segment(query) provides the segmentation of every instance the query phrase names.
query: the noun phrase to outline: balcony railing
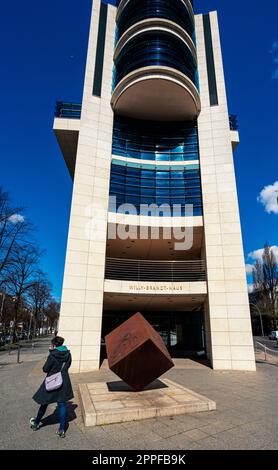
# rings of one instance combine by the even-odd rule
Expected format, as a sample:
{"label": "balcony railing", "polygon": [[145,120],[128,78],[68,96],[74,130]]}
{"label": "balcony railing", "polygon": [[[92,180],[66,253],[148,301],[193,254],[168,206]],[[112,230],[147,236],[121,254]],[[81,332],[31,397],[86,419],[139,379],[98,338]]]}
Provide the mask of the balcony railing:
{"label": "balcony railing", "polygon": [[205,281],[206,277],[205,260],[183,261],[167,261],[145,260],[139,260],[116,258],[107,258],[106,261],[105,278],[112,280],[141,281],[177,282],[188,282]]}
{"label": "balcony railing", "polygon": [[238,131],[239,126],[238,125],[238,120],[237,115],[229,115],[230,130],[234,131]]}
{"label": "balcony railing", "polygon": [[55,113],[55,117],[59,118],[74,119],[80,119],[81,115],[81,104],[74,103],[70,103],[59,101],[56,104]]}
{"label": "balcony railing", "polygon": [[[55,113],[55,117],[61,118],[72,119],[80,119],[82,106],[80,103],[71,103],[59,101],[56,102]],[[237,115],[229,115],[230,130],[235,131],[239,130]]]}

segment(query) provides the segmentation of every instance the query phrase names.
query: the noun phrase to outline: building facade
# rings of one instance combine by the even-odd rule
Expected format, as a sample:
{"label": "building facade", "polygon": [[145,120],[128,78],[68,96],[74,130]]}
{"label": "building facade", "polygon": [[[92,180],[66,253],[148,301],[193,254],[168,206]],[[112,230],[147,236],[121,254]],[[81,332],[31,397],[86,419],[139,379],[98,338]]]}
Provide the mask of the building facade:
{"label": "building facade", "polygon": [[255,371],[255,364],[233,156],[233,151],[239,141],[235,119],[228,113],[217,13],[194,15],[193,2],[189,0],[122,0],[116,5],[94,0],[91,21],[82,105],[57,102],[54,130],[73,181],[73,190],[59,328],[59,334],[65,337],[72,352],[74,373],[99,369],[101,355],[105,353],[104,339],[106,334],[134,313],[140,311],[160,333],[173,356],[180,357],[199,355],[207,357],[214,369]]}

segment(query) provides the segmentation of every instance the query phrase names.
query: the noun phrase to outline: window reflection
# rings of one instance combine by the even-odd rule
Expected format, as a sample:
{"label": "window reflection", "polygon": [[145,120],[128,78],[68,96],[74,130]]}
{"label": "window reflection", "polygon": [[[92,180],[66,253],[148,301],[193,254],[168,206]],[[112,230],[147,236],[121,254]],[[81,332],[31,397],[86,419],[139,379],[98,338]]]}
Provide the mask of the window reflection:
{"label": "window reflection", "polygon": [[172,34],[160,31],[150,31],[136,36],[130,39],[122,49],[115,62],[115,86],[125,76],[135,70],[144,67],[157,65],[175,68],[190,78],[193,83],[197,85],[196,76],[197,78],[197,65],[190,49],[179,37]]}
{"label": "window reflection", "polygon": [[164,18],[173,21],[185,29],[193,39],[194,35],[194,24],[187,8],[184,2],[180,0],[130,0],[122,12],[117,23],[117,40],[131,25],[148,18]]}
{"label": "window reflection", "polygon": [[157,122],[131,119],[115,116],[113,134],[113,144],[112,153],[115,155],[144,160],[157,161],[187,161],[199,159],[198,136],[197,125],[196,121],[174,122]]}
{"label": "window reflection", "polygon": [[[159,171],[136,168],[132,168],[126,165],[120,165],[112,164],[111,173],[110,194],[117,197],[116,210],[122,203],[129,203],[135,205],[139,214],[140,204],[155,204],[160,205],[165,203],[171,205],[173,215],[173,205],[176,204],[193,204],[194,208],[194,215],[202,215],[201,191],[200,174],[199,170],[184,169],[183,171]],[[183,207],[181,215],[185,215],[185,210]]]}

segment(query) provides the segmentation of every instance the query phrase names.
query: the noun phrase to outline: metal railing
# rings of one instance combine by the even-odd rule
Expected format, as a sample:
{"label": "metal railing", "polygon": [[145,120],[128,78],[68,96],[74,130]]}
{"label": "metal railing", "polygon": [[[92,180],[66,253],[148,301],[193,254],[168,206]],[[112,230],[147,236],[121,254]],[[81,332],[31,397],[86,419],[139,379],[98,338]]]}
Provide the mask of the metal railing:
{"label": "metal railing", "polygon": [[272,360],[278,365],[278,350],[275,350],[268,347],[264,344],[259,342],[260,341],[255,341],[255,351],[259,353],[259,352],[263,353],[265,361]]}
{"label": "metal railing", "polygon": [[116,258],[106,258],[105,279],[116,280],[141,281],[177,282],[188,282],[205,281],[206,277],[205,260],[183,261],[167,261],[145,260],[140,260]]}
{"label": "metal railing", "polygon": [[[59,101],[56,102],[55,113],[55,117],[61,118],[74,119],[80,119],[82,106],[80,103],[74,103]],[[230,129],[233,130],[238,130],[239,128],[238,123],[238,119],[237,115],[231,114],[229,117]]]}
{"label": "metal railing", "polygon": [[230,130],[235,131],[237,131],[239,128],[238,124],[238,120],[237,115],[229,115]]}
{"label": "metal railing", "polygon": [[61,118],[74,119],[80,119],[81,115],[81,108],[82,108],[81,104],[75,103],[71,103],[59,101],[57,101],[56,104],[55,113],[55,117]]}

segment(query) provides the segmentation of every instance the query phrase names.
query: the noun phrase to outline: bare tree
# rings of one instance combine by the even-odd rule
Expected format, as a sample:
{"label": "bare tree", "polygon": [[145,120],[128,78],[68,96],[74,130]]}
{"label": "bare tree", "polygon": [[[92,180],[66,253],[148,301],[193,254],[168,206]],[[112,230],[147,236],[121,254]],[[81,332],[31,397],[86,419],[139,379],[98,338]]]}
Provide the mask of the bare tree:
{"label": "bare tree", "polygon": [[9,296],[7,295],[5,299],[5,303],[1,317],[2,329],[4,333],[9,330],[11,321],[13,320],[14,314],[14,306],[13,299]]}
{"label": "bare tree", "polygon": [[33,332],[35,336],[37,327],[38,321],[41,320],[44,314],[44,310],[46,306],[50,301],[51,297],[51,289],[52,287],[50,283],[47,279],[45,274],[40,269],[36,275],[36,276],[32,285],[28,291],[28,297],[29,297],[33,313]]}
{"label": "bare tree", "polygon": [[[14,207],[11,202],[9,194],[0,187],[0,293],[2,290],[2,302],[0,307],[1,321],[5,328],[9,325],[13,324],[12,328],[13,340],[15,340],[19,324],[19,320],[23,326],[28,321],[30,330],[32,323],[32,318],[31,313],[34,313],[33,322],[34,330],[36,330],[38,321],[44,322],[46,318],[45,313],[46,306],[51,302],[51,285],[48,281],[45,275],[39,268],[39,262],[42,254],[39,250],[32,238],[33,226],[26,220],[21,207]],[[28,309],[31,302],[31,310]]]}
{"label": "bare tree", "polygon": [[271,248],[268,244],[265,244],[262,260],[256,261],[253,271],[253,275],[254,295],[257,303],[261,311],[264,315],[271,316],[273,327],[277,328],[278,304],[278,266],[276,257]]}
{"label": "bare tree", "polygon": [[263,257],[263,270],[264,284],[264,288],[267,293],[270,300],[270,306],[272,315],[275,320],[277,315],[278,299],[278,269],[277,260],[275,255],[269,246],[270,245],[265,245]]}
{"label": "bare tree", "polygon": [[13,339],[16,340],[16,336],[19,312],[23,300],[28,291],[34,285],[37,273],[38,273],[38,265],[41,254],[36,246],[29,244],[30,245],[15,246],[13,250],[13,254],[7,275],[6,282],[6,287],[10,296],[13,298],[14,302],[13,335]]}
{"label": "bare tree", "polygon": [[52,330],[55,328],[56,331],[60,312],[60,304],[57,302],[53,300],[48,304],[48,305],[45,311],[46,316],[48,320],[51,330]]}
{"label": "bare tree", "polygon": [[0,288],[5,284],[7,275],[12,259],[13,251],[17,245],[23,242],[24,244],[24,240],[30,233],[32,224],[28,223],[22,214],[23,209],[18,207],[12,207],[11,204],[9,195],[0,187]]}

